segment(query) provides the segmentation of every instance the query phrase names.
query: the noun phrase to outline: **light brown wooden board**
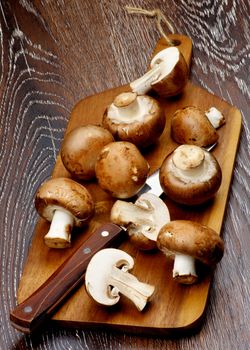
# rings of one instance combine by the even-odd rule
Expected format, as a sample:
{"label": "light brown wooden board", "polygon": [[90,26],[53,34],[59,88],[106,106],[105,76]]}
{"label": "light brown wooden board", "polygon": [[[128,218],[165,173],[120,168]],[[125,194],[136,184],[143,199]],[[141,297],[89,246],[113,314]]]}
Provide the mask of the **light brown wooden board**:
{"label": "light brown wooden board", "polygon": [[[136,263],[132,273],[140,280],[156,286],[156,291],[151,301],[143,312],[139,312],[126,298],[121,297],[119,304],[114,307],[109,308],[98,305],[87,295],[84,287],[79,288],[65,303],[54,316],[52,321],[57,324],[72,327],[94,328],[103,327],[133,332],[143,332],[154,334],[165,334],[175,332],[183,332],[188,329],[193,329],[200,324],[205,311],[212,275],[208,270],[201,268],[201,278],[198,284],[190,286],[180,285],[172,281],[171,275],[173,262],[165,258],[161,252],[140,252],[127,241],[119,247],[134,257]],[[226,124],[218,131],[220,136],[218,145],[213,152],[217,158],[222,168],[223,177],[222,184],[214,200],[205,205],[194,208],[188,208],[174,203],[163,196],[164,200],[169,208],[172,219],[189,219],[208,225],[220,234],[229,191],[241,126],[241,115],[238,109],[221,100],[215,96],[189,82],[184,91],[179,97],[166,100],[159,99],[166,116],[166,126],[164,132],[155,146],[143,152],[151,167],[151,172],[159,168],[165,156],[177,146],[170,138],[170,120],[175,110],[189,105],[195,105],[203,110],[213,106],[219,109],[226,117]],[[101,190],[95,182],[83,183],[90,191],[96,203],[96,213],[89,226],[80,232],[74,232],[72,238],[72,248],[65,250],[55,250],[47,248],[43,243],[43,238],[50,225],[42,219],[38,221],[18,291],[18,299],[19,303],[32,294],[91,233],[96,227],[105,222],[109,221],[109,212],[115,200]],[[109,90],[82,100],[75,106],[71,114],[66,133],[78,126],[89,124],[101,124],[102,115],[106,107],[119,92],[129,90],[128,85]],[[64,167],[59,155],[52,176],[70,176]],[[162,40],[157,44],[156,51],[162,49]],[[183,55],[190,60],[191,51],[189,50]]]}

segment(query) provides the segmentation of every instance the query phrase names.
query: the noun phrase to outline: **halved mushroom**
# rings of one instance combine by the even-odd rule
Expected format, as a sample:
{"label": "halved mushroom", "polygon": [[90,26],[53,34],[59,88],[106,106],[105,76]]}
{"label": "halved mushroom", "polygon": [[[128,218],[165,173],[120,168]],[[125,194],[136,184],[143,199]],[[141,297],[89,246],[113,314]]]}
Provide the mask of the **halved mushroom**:
{"label": "halved mushroom", "polygon": [[159,231],[162,226],[170,221],[170,217],[168,208],[164,202],[157,196],[151,193],[144,193],[137,199],[135,203],[118,200],[114,204],[111,210],[111,221],[116,224],[126,228],[132,243],[140,249],[144,250],[148,250],[156,248],[156,241]]}
{"label": "halved mushroom", "polygon": [[88,223],[94,213],[94,202],[89,192],[85,187],[74,181],[68,178],[53,178],[43,183],[37,191],[35,199],[35,207],[40,216],[51,222],[50,228],[44,239],[45,244],[49,247],[54,248],[65,248],[70,246],[71,242],[71,233],[73,226],[81,227]]}
{"label": "halved mushroom", "polygon": [[141,282],[133,275],[127,272],[132,269],[134,265],[134,261],[132,257],[123,250],[111,248],[107,248],[101,250],[94,255],[87,266],[85,277],[85,284],[88,294],[98,303],[109,306],[116,304],[120,299],[120,293],[127,297],[135,304],[139,311],[142,311],[150,299],[154,292],[154,286]]}
{"label": "halved mushroom", "polygon": [[101,151],[97,160],[95,170],[99,186],[113,197],[122,199],[134,196],[144,185],[149,171],[149,165],[146,159],[142,155],[136,146],[130,142],[120,141],[113,142],[105,146]]}
{"label": "halved mushroom", "polygon": [[62,144],[61,153],[61,158],[63,163],[65,167],[71,174],[74,178],[82,180],[89,180],[95,177],[95,164],[100,151],[105,145],[115,140],[114,139],[111,133],[107,130],[99,126],[93,125],[87,125],[85,126],[81,126],[74,129],[66,135]]}
{"label": "halved mushroom", "polygon": [[203,203],[214,196],[220,186],[222,178],[222,174],[220,166],[218,162],[214,156],[200,147],[193,145],[181,145],[173,152],[165,158],[160,169],[160,183],[164,192],[168,195],[167,196],[176,202],[188,205],[195,205]]}
{"label": "halved mushroom", "polygon": [[181,144],[193,144],[201,147],[205,147],[209,145],[213,144],[218,141],[219,136],[215,128],[217,128],[225,123],[225,119],[223,115],[214,107],[210,108],[210,110],[206,112],[203,112],[198,108],[194,106],[190,106],[177,110],[174,114],[171,121],[171,135],[174,141]]}
{"label": "halved mushroom", "polygon": [[110,106],[105,111],[102,122],[104,127],[110,131],[116,140],[127,141],[133,143],[139,148],[148,146],[155,143],[164,130],[165,124],[165,117],[157,100],[147,95],[138,95],[132,92],[125,92],[118,95]]}
{"label": "halved mushroom", "polygon": [[141,77],[130,84],[132,91],[141,94],[145,94],[152,89],[156,91],[159,96],[164,97],[168,97],[173,96],[178,94],[182,91],[186,84],[188,80],[188,67],[186,62],[183,56],[177,47],[171,47],[163,50],[156,54],[151,61],[150,65],[151,69]]}
{"label": "halved mushroom", "polygon": [[198,223],[187,220],[176,220],[170,222],[162,227],[157,238],[157,244],[160,250],[168,257],[174,258],[173,277],[175,281],[185,284],[191,284],[196,282],[198,278],[195,266],[195,260],[198,260],[207,265],[213,267],[222,259],[224,251],[224,245],[223,241],[217,233],[212,229]]}

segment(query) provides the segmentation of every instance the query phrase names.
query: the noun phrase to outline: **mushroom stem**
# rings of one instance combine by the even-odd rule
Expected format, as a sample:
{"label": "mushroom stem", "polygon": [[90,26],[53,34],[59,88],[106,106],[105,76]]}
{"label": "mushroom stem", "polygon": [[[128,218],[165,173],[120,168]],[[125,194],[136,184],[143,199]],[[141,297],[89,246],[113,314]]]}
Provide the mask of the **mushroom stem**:
{"label": "mushroom stem", "polygon": [[54,212],[49,231],[48,232],[44,237],[44,241],[47,246],[51,248],[65,248],[70,246],[71,236],[71,231],[73,226],[74,220],[73,216],[68,212],[64,210],[60,209],[56,209]]}
{"label": "mushroom stem", "polygon": [[142,76],[129,84],[133,92],[135,92],[138,94],[146,94],[151,88],[151,84],[159,79],[160,75],[161,75],[162,65],[163,64],[157,64],[154,66]]}
{"label": "mushroom stem", "polygon": [[183,254],[176,254],[175,257],[174,261],[173,274],[173,278],[184,284],[190,284],[194,283],[197,279],[198,278],[196,273],[195,264],[195,260],[193,257]]}
{"label": "mushroom stem", "polygon": [[219,128],[219,127],[225,123],[225,119],[223,115],[219,110],[214,107],[211,107],[207,112],[206,110],[205,114],[208,119],[215,129]]}
{"label": "mushroom stem", "polygon": [[119,292],[131,300],[140,311],[144,308],[147,303],[154,292],[154,286],[144,283],[140,282],[135,276],[123,270],[116,267],[113,267],[109,278],[109,282],[110,286],[114,287],[110,292],[113,297],[119,296]]}

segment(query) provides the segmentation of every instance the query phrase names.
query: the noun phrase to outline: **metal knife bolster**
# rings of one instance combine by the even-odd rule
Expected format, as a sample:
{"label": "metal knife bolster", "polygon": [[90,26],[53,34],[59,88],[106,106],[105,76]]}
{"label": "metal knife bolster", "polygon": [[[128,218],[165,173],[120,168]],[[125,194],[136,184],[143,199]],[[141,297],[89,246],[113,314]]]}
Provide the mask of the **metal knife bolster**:
{"label": "metal knife bolster", "polygon": [[86,241],[59,267],[42,286],[27,299],[10,312],[10,318],[11,324],[17,329],[25,333],[30,333],[33,331],[47,319],[51,316],[60,302],[66,298],[72,290],[76,288],[79,284],[83,283],[83,279],[88,263],[94,254],[101,249],[117,244],[124,238],[126,234],[121,227],[111,223],[107,223],[96,229]]}

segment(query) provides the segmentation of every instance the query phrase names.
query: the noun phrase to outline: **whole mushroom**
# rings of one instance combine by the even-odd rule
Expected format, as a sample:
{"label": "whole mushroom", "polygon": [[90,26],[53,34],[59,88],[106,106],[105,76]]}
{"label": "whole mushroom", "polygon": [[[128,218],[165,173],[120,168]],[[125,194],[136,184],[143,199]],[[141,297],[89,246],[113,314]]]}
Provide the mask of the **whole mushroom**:
{"label": "whole mushroom", "polygon": [[68,178],[52,178],[41,185],[36,194],[35,201],[35,207],[40,216],[51,222],[50,228],[44,239],[45,244],[49,247],[54,248],[65,248],[70,246],[71,242],[71,233],[73,226],[81,227],[88,223],[94,213],[94,202],[89,192],[85,187],[74,181]]}
{"label": "whole mushroom", "polygon": [[194,106],[190,106],[177,110],[174,114],[171,121],[171,135],[174,141],[180,144],[193,144],[201,147],[205,147],[215,143],[218,141],[219,136],[216,130],[218,127],[225,123],[225,119],[223,115],[214,107],[212,107],[206,112],[201,111],[200,109]]}
{"label": "whole mushroom", "polygon": [[123,250],[111,248],[107,248],[101,250],[94,255],[87,266],[85,277],[85,284],[88,294],[98,303],[109,306],[116,304],[120,299],[120,293],[127,297],[135,304],[139,311],[142,311],[150,299],[154,292],[154,286],[141,282],[133,275],[127,272],[132,269],[134,265],[134,261],[132,257]]}
{"label": "whole mushroom", "polygon": [[168,257],[174,258],[173,275],[174,280],[183,284],[192,284],[196,282],[198,278],[195,265],[195,261],[197,260],[213,268],[222,259],[224,252],[224,245],[223,241],[217,233],[213,229],[195,222],[187,220],[176,220],[170,222],[162,227],[157,238],[157,244],[160,250]]}
{"label": "whole mushroom", "polygon": [[133,143],[139,148],[148,146],[155,143],[164,130],[165,124],[165,117],[157,100],[147,95],[138,95],[133,92],[125,92],[118,95],[105,111],[102,122],[104,127],[110,131],[116,140],[127,141]]}
{"label": "whole mushroom", "polygon": [[111,221],[116,224],[126,228],[131,242],[140,249],[145,250],[150,250],[156,248],[156,242],[157,236],[162,226],[170,221],[170,217],[168,208],[164,202],[157,196],[151,193],[143,193],[135,202],[135,203],[118,200],[115,202],[111,210]]}
{"label": "whole mushroom", "polygon": [[177,47],[171,47],[163,50],[156,54],[151,61],[150,65],[151,69],[138,79],[129,84],[133,92],[140,94],[145,94],[152,89],[156,91],[159,96],[163,97],[167,97],[174,96],[182,92],[188,80],[188,76],[189,72],[187,64],[183,56]]}
{"label": "whole mushroom", "polygon": [[169,198],[178,203],[188,205],[197,205],[205,202],[214,196],[220,187],[222,179],[222,173],[219,163],[213,155],[200,147],[193,145],[180,145],[176,150],[166,157],[161,166],[159,176],[162,189]]}
{"label": "whole mushroom", "polygon": [[65,167],[71,174],[75,178],[81,180],[89,180],[95,178],[95,164],[100,151],[105,145],[115,140],[114,139],[111,133],[107,130],[100,126],[94,125],[87,125],[85,126],[81,126],[74,129],[66,135],[62,144],[61,153],[61,158],[63,163]]}
{"label": "whole mushroom", "polygon": [[100,153],[96,162],[95,171],[99,186],[113,197],[122,199],[134,196],[144,185],[150,168],[148,163],[135,145],[129,142],[120,141],[110,143],[103,148]]}

